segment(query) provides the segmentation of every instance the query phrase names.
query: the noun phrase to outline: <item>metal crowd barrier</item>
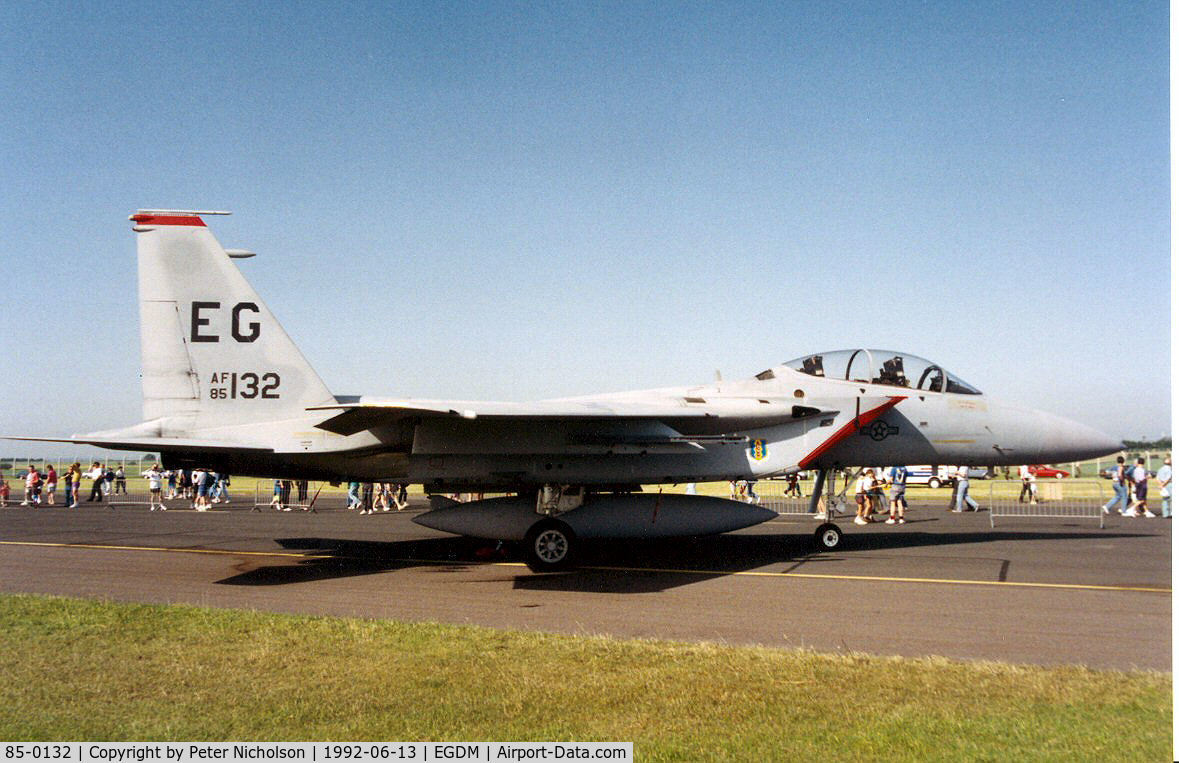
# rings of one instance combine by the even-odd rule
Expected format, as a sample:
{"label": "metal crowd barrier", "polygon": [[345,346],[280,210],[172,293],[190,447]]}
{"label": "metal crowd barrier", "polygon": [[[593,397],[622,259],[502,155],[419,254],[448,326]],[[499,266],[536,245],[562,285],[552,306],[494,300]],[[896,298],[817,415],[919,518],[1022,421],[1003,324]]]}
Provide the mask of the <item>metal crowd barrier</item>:
{"label": "metal crowd barrier", "polygon": [[[113,508],[117,506],[137,506],[146,507],[151,504],[151,494],[146,480],[138,475],[127,477],[127,490],[119,492],[113,490],[104,496],[103,502]],[[247,491],[235,490],[232,484],[227,486],[226,493],[215,498],[210,494],[209,508],[249,507],[251,499]],[[174,495],[170,494],[166,479],[163,482],[160,498],[166,509],[174,510],[192,508],[193,498],[184,496],[178,488]],[[85,488],[78,505],[86,504],[89,495],[89,488]]]}
{"label": "metal crowd barrier", "polygon": [[282,510],[316,511],[317,506],[323,507],[330,500],[333,509],[346,494],[346,485],[333,485],[329,483],[293,480],[260,480],[256,483],[253,501],[253,510],[261,510],[271,508]]}
{"label": "metal crowd barrier", "polygon": [[[813,481],[800,482],[798,495],[787,495],[788,481],[775,479],[758,481],[754,486],[755,495],[760,499],[757,504],[783,515],[816,516],[810,509],[810,494],[813,489]],[[846,499],[843,494],[836,493],[831,503],[835,514],[847,512]],[[817,514],[822,515],[826,513],[831,493],[825,490],[818,505]],[[747,500],[748,496],[738,496],[736,500]]]}
{"label": "metal crowd barrier", "polygon": [[[1110,485],[1108,481],[1066,478],[1062,479],[1038,479],[1034,484],[1034,491],[1030,498],[1021,480],[988,480],[990,522],[993,529],[996,517],[1025,518],[1080,518],[1097,520],[1101,529],[1105,528],[1102,507],[1110,496],[1106,496]],[[972,482],[972,488],[978,483]]]}

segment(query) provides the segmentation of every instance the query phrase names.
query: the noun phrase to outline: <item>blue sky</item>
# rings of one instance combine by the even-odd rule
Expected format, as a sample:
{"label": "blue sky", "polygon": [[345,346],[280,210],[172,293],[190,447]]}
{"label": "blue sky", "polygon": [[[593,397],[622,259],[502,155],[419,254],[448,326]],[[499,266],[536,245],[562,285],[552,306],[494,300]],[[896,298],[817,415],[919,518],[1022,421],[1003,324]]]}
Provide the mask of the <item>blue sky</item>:
{"label": "blue sky", "polygon": [[807,352],[857,346],[894,348],[929,357],[990,394],[1069,416],[1127,438],[1170,433],[1168,5],[1091,3],[486,4],[334,3],[67,4],[14,2],[0,5],[0,257],[10,286],[0,308],[0,429],[12,433],[65,434],[124,425],[140,419],[134,240],[125,216],[137,207],[222,208],[236,214],[209,221],[222,244],[260,253],[241,266],[333,392],[516,400],[691,383],[746,375]]}

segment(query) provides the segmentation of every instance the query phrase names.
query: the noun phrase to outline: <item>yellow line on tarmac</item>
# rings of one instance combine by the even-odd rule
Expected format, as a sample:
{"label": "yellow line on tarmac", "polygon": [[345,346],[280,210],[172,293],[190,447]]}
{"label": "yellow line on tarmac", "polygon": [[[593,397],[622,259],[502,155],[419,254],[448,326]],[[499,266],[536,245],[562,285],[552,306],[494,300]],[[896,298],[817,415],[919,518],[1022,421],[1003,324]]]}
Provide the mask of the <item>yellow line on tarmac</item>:
{"label": "yellow line on tarmac", "polygon": [[950,585],[954,584],[985,586],[1088,590],[1149,592],[1154,593],[1172,593],[1170,588],[1083,584],[975,580],[852,575],[788,572],[744,571],[721,571],[651,568],[610,567],[605,566],[583,566],[578,568],[608,571],[643,572],[721,576],[785,577],[813,579],[880,582],[924,583]]}
{"label": "yellow line on tarmac", "polygon": [[[1171,594],[1171,589],[1158,587],[978,580],[852,575],[821,573],[775,572],[750,570],[736,571],[643,567],[599,566],[586,565],[576,568],[583,570],[642,573],[683,574],[715,577],[724,576],[813,579],[870,582],[912,583],[1055,589],[1162,593]],[[260,556],[309,559],[351,558],[332,554],[311,554],[287,552],[243,551],[225,549],[211,549],[38,542],[24,541],[0,541],[0,545],[111,550],[146,551],[242,556]],[[452,565],[480,564],[466,561],[398,558],[387,561],[421,564]],[[527,566],[519,562],[491,562],[490,566],[513,567],[517,568]]]}
{"label": "yellow line on tarmac", "polygon": [[0,545],[45,547],[58,548],[74,548],[106,550],[150,551],[221,555],[238,555],[284,557],[309,559],[326,558],[332,558],[332,555],[317,555],[300,553],[282,552],[238,551],[237,550],[138,546],[68,543],[6,541],[0,541]]}

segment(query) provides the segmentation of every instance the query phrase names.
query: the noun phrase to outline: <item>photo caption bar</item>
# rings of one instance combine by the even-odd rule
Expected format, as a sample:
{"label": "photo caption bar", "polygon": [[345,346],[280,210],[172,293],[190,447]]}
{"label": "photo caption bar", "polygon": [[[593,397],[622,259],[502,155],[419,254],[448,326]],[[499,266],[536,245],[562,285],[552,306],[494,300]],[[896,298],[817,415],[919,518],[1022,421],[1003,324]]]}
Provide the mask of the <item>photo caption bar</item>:
{"label": "photo caption bar", "polygon": [[497,761],[615,761],[633,763],[633,742],[489,742],[467,743],[448,742],[314,743],[241,743],[151,742],[129,743],[13,743],[2,744],[4,761],[67,761],[71,763],[144,763],[148,761],[160,761],[164,763],[202,763],[209,760],[227,763],[255,763],[259,761],[292,761],[362,763],[389,761],[475,761],[479,763]]}

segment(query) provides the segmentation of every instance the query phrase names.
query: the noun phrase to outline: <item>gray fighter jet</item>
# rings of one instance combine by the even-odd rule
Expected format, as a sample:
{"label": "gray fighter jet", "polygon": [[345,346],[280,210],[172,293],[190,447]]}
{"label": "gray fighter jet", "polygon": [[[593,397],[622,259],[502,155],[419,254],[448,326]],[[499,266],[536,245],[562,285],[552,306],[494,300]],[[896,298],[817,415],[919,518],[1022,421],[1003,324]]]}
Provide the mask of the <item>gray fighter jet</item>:
{"label": "gray fighter jet", "polygon": [[[65,440],[110,448],[159,452],[166,468],[208,467],[240,476],[421,483],[428,492],[490,491],[509,495],[461,504],[440,497],[416,522],[471,537],[522,541],[531,566],[550,570],[569,564],[580,541],[599,538],[706,535],[756,524],[777,515],[756,506],[706,496],[641,493],[643,485],[765,478],[805,470],[825,471],[852,465],[929,463],[994,466],[1081,460],[1118,450],[1114,439],[1073,421],[994,400],[937,364],[902,353],[867,348],[810,354],[772,367],[748,379],[524,403],[333,396],[232,261],[252,253],[222,248],[201,218],[220,212],[141,210],[129,217],[137,234],[144,422],[125,429],[81,435]],[[829,522],[816,533],[828,548],[839,544],[839,527]]]}

